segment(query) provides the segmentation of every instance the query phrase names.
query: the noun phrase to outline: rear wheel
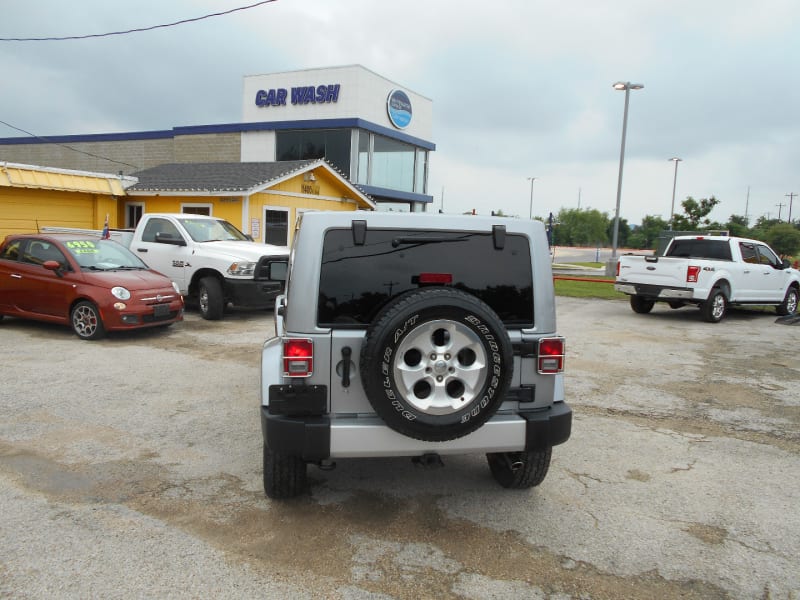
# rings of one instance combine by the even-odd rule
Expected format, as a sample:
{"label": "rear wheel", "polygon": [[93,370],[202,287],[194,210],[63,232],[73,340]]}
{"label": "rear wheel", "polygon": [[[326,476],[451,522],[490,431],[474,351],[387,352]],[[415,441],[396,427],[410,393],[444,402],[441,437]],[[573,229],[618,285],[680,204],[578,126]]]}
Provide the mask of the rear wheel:
{"label": "rear wheel", "polygon": [[798,308],[798,288],[794,287],[790,287],[787,292],[783,302],[776,307],[777,314],[782,316],[789,315],[796,313]]}
{"label": "rear wheel", "polygon": [[630,304],[633,311],[639,314],[646,314],[650,312],[654,306],[655,302],[654,300],[640,296],[634,295],[630,295]]}
{"label": "rear wheel", "polygon": [[75,334],[82,339],[89,340],[96,340],[105,337],[105,329],[99,311],[95,305],[88,301],[81,301],[72,309],[70,317],[70,324]]}
{"label": "rear wheel", "polygon": [[224,311],[224,300],[221,282],[215,277],[208,276],[201,279],[199,283],[198,299],[200,312],[202,317],[207,320],[218,320],[222,318]]}
{"label": "rear wheel", "polygon": [[273,499],[285,499],[295,497],[304,491],[307,483],[307,470],[306,463],[300,457],[288,455],[277,454],[272,452],[265,443],[263,449],[263,475],[264,489],[267,496]]}
{"label": "rear wheel", "polygon": [[727,299],[721,289],[717,288],[713,288],[707,300],[701,306],[701,312],[705,321],[713,323],[720,322],[725,315],[727,310]]}
{"label": "rear wheel", "polygon": [[493,477],[501,486],[511,489],[525,489],[539,485],[544,480],[549,469],[552,451],[551,447],[544,450],[501,453],[487,453],[487,460]]}

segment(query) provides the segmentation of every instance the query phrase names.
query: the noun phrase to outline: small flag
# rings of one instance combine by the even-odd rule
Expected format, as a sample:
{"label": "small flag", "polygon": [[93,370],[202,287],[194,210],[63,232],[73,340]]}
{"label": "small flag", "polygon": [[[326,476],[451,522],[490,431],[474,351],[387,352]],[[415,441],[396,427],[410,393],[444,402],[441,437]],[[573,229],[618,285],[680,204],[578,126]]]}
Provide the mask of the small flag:
{"label": "small flag", "polygon": [[102,233],[102,239],[110,239],[109,220],[108,214],[107,213],[106,217],[103,230]]}

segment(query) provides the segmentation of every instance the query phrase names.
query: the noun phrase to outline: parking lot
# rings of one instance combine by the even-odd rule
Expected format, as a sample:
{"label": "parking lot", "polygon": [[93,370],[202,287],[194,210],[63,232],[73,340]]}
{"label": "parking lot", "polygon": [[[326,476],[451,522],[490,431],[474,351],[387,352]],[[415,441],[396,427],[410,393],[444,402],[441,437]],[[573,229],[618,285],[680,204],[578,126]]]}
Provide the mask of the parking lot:
{"label": "parking lot", "polygon": [[721,324],[703,323],[696,309],[657,306],[650,315],[634,315],[626,302],[558,298],[559,331],[567,337],[566,394],[575,414],[571,440],[555,449],[550,473],[540,488],[510,492],[495,485],[482,455],[445,458],[445,469],[423,470],[406,459],[341,460],[333,472],[309,468],[309,494],[292,502],[271,502],[263,495],[258,401],[260,346],[274,331],[269,312],[237,311],[218,322],[202,321],[195,312],[168,330],[113,335],[99,342],[81,342],[66,328],[5,318],[0,324],[3,357],[0,368],[0,596],[18,598],[234,597],[383,599],[388,598],[800,598],[800,361],[798,355],[799,326],[776,325],[774,311],[732,311]]}

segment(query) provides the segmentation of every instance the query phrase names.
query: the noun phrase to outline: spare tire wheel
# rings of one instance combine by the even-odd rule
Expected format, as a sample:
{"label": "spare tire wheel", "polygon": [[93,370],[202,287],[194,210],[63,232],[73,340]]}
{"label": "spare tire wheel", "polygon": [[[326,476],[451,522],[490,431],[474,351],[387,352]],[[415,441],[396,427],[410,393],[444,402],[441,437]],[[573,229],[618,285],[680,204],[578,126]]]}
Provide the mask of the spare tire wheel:
{"label": "spare tire wheel", "polygon": [[360,374],[367,397],[374,410],[390,428],[406,436],[425,441],[444,441],[459,438],[476,430],[494,414],[502,403],[514,370],[511,344],[502,321],[490,307],[474,296],[451,288],[436,287],[410,291],[399,296],[382,309],[368,329],[360,358]]}

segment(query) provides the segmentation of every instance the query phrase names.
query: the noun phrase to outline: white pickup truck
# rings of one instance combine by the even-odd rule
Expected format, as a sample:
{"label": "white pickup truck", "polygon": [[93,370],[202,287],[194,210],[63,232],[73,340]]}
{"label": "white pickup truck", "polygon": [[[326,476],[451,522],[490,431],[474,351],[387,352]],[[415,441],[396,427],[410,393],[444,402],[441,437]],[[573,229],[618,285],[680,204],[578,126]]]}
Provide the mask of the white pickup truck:
{"label": "white pickup truck", "polygon": [[[287,248],[254,242],[232,224],[222,219],[208,216],[182,213],[174,214],[148,213],[143,216],[134,230],[111,230],[110,237],[135,253],[151,268],[164,274],[177,283],[183,295],[191,300],[196,300],[203,318],[213,320],[222,318],[226,305],[257,308],[273,306],[275,298],[284,290],[289,252]],[[48,231],[77,231],[74,229],[47,227]],[[91,231],[100,236],[101,231]]]}
{"label": "white pickup truck", "polygon": [[688,304],[699,305],[704,320],[716,323],[724,317],[729,305],[774,305],[779,316],[797,312],[800,290],[800,272],[790,267],[788,260],[781,260],[771,248],[762,242],[750,239],[724,236],[675,236],[666,248],[663,256],[624,255],[619,258],[614,289],[629,295],[632,309],[638,313],[649,313],[657,301],[667,302],[674,309]]}

